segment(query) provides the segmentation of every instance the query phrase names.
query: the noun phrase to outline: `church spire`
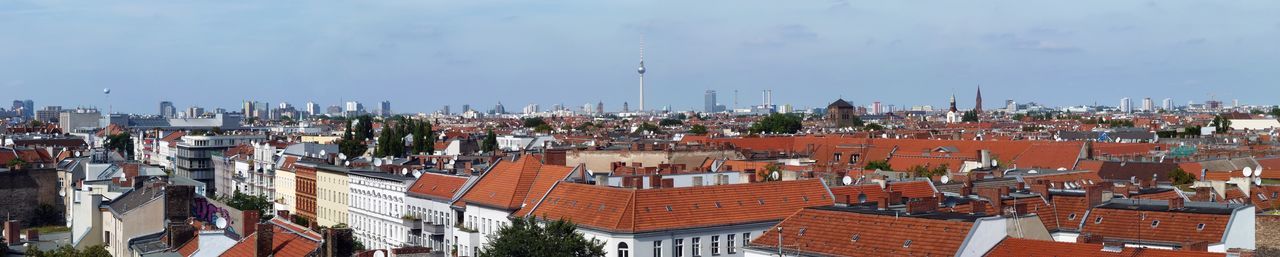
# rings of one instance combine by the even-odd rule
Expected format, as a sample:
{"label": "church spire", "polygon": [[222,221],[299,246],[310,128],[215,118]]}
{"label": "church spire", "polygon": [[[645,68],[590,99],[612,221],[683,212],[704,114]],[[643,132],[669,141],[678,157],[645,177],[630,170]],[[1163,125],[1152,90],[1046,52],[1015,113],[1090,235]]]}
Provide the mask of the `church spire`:
{"label": "church spire", "polygon": [[977,88],[976,98],[974,111],[977,113],[981,113],[983,111],[982,104],[982,99],[980,83]]}

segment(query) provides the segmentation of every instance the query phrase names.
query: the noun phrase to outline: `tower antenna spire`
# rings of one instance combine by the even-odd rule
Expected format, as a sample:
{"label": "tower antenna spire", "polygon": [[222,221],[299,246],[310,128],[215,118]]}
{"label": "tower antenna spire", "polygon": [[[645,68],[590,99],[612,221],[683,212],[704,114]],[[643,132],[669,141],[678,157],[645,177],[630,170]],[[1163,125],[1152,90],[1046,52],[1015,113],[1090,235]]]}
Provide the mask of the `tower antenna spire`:
{"label": "tower antenna spire", "polygon": [[644,37],[642,33],[640,44],[640,61],[638,71],[640,78],[639,111],[642,112],[646,111],[645,102],[644,75],[646,71],[644,64]]}

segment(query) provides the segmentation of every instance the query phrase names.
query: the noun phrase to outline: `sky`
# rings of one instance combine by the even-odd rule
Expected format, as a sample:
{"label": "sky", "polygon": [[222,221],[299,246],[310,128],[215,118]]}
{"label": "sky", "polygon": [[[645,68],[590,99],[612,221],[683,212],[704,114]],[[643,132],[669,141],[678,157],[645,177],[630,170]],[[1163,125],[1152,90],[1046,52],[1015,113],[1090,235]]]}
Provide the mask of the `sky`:
{"label": "sky", "polygon": [[[170,100],[181,109],[194,105],[237,109],[241,101],[288,102],[298,107],[310,100],[325,106],[355,99],[370,108],[387,99],[396,112],[432,112],[447,104],[457,111],[463,103],[484,110],[501,101],[510,112],[529,104],[578,106],[601,101],[614,112],[626,101],[635,109],[638,99],[637,67],[643,41],[648,108],[701,109],[705,90],[718,90],[720,103],[733,107],[736,90],[740,107],[761,103],[761,90],[772,89],[775,103],[819,108],[841,97],[861,106],[878,100],[884,104],[945,106],[953,93],[963,109],[972,106],[976,86],[981,85],[986,109],[1003,105],[1005,99],[1051,105],[1118,104],[1120,98],[1173,99],[1178,102],[1239,99],[1242,104],[1277,104],[1280,80],[1280,1],[978,1],[728,0],[682,1],[670,0],[442,1],[438,0],[312,1],[4,0],[0,8],[0,99],[33,99],[37,105],[96,106],[120,112],[156,113],[159,101]],[[104,87],[113,89],[109,99],[101,93]]]}

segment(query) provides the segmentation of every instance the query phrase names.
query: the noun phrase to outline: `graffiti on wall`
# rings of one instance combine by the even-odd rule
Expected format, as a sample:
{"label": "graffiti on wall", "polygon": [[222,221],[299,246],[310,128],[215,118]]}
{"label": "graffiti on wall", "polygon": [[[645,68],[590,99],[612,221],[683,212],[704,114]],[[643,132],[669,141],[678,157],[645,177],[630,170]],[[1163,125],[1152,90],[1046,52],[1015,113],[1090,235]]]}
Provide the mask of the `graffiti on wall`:
{"label": "graffiti on wall", "polygon": [[[241,211],[226,207],[219,203],[210,201],[202,197],[196,197],[192,203],[192,217],[205,223],[217,226],[231,233],[240,234],[235,230],[237,223],[236,221],[240,215]],[[233,212],[236,214],[233,217]]]}

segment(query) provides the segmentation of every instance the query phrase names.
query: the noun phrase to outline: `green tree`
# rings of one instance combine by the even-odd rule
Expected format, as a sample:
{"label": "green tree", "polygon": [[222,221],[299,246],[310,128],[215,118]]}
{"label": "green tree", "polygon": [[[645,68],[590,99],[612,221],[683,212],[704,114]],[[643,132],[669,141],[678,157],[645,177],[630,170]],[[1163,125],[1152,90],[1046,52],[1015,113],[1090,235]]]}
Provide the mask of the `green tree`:
{"label": "green tree", "polygon": [[69,245],[63,245],[57,248],[47,251],[42,251],[35,247],[28,247],[24,253],[25,256],[44,257],[111,257],[111,255],[103,245],[95,245],[86,247],[83,251],[77,249]]}
{"label": "green tree", "polygon": [[533,128],[538,127],[541,125],[547,125],[547,123],[543,118],[539,117],[529,117],[531,118],[526,118],[522,119],[523,127],[528,128]]}
{"label": "green tree", "polygon": [[6,163],[6,167],[23,168],[27,163],[24,159],[15,157],[15,158],[11,159]]}
{"label": "green tree", "polygon": [[340,140],[338,143],[340,152],[349,158],[354,158],[359,156],[363,156],[366,151],[368,150],[368,146],[362,140],[356,139],[351,139],[349,140]]}
{"label": "green tree", "polygon": [[547,133],[551,132],[553,128],[548,124],[544,123],[538,125],[534,127],[534,131],[537,132],[543,133]]}
{"label": "green tree", "polygon": [[434,137],[432,128],[432,124],[428,121],[422,121],[418,122],[414,122],[413,134],[413,144],[414,154],[424,153],[429,155],[434,152]]}
{"label": "green tree", "polygon": [[641,132],[648,131],[657,134],[661,133],[662,131],[660,127],[647,122],[643,122],[645,123],[640,124],[637,130],[637,132]]}
{"label": "green tree", "polygon": [[870,131],[880,131],[885,129],[883,126],[876,123],[869,123],[864,126],[864,128],[865,130]]}
{"label": "green tree", "polygon": [[681,120],[672,118],[666,118],[668,119],[663,119],[659,121],[659,126],[672,126],[683,125],[683,123]]}
{"label": "green tree", "polygon": [[365,140],[373,139],[374,135],[373,132],[373,118],[368,115],[362,115],[357,118],[353,123],[354,129],[354,138],[358,139]]}
{"label": "green tree", "polygon": [[977,122],[979,121],[979,117],[977,113],[976,112],[971,110],[972,111],[967,111],[963,113],[961,121],[964,122]]}
{"label": "green tree", "polygon": [[31,120],[29,123],[30,126],[35,127],[40,127],[44,126],[44,123],[42,121],[38,120]]}
{"label": "green tree", "polygon": [[1215,133],[1226,133],[1230,128],[1231,124],[1230,120],[1220,115],[1214,117],[1211,123],[1211,126],[1215,127]]}
{"label": "green tree", "polygon": [[56,225],[61,226],[65,225],[64,217],[62,209],[50,204],[40,204],[33,210],[33,225],[38,226],[47,226]]}
{"label": "green tree", "polygon": [[1179,167],[1167,173],[1167,176],[1173,185],[1181,185],[1190,184],[1195,182],[1195,177],[1191,174]]}
{"label": "green tree", "polygon": [[237,188],[231,197],[224,199],[225,203],[229,206],[244,211],[258,211],[260,217],[265,221],[271,218],[273,203],[264,195],[250,195],[242,193]]}
{"label": "green tree", "polygon": [[942,176],[948,174],[948,165],[944,163],[937,166],[933,168],[929,168],[925,166],[918,165],[913,167],[908,171],[916,177],[923,177]]}
{"label": "green tree", "polygon": [[480,257],[533,256],[599,257],[605,256],[604,243],[594,239],[589,240],[576,231],[576,225],[571,222],[561,219],[540,224],[535,218],[527,217],[523,218],[512,218],[510,226],[504,226],[496,233],[489,236],[490,244],[484,247],[479,254]]}
{"label": "green tree", "polygon": [[481,145],[481,150],[485,152],[493,152],[498,150],[498,144],[496,139],[497,137],[495,132],[491,129],[489,129]]}
{"label": "green tree", "polygon": [[694,125],[690,128],[689,133],[692,134],[700,135],[707,134],[707,127],[704,126],[699,124],[700,125]]}
{"label": "green tree", "polygon": [[1274,117],[1280,117],[1280,107],[1273,107],[1268,113]]}
{"label": "green tree", "polygon": [[796,115],[774,113],[752,124],[749,129],[749,133],[766,133],[789,134],[795,133],[801,129],[802,125],[801,117]]}
{"label": "green tree", "polygon": [[882,160],[878,160],[876,161],[870,161],[865,165],[864,170],[881,170],[890,171],[893,169],[892,168],[888,162],[889,161]]}
{"label": "green tree", "polygon": [[108,136],[104,146],[107,150],[120,152],[126,159],[131,159],[132,154],[134,150],[133,140],[131,138],[131,134],[128,132],[123,132],[117,134]]}

